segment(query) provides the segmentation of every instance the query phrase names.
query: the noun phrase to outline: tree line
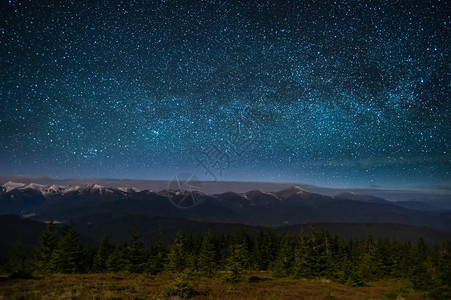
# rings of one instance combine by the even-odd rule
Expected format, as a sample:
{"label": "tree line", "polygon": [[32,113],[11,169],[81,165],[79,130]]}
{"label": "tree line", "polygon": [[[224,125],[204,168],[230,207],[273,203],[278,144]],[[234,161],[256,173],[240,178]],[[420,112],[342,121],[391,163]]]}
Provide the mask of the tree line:
{"label": "tree line", "polygon": [[54,222],[51,218],[32,255],[25,256],[16,244],[5,269],[13,275],[65,273],[115,273],[119,272],[155,274],[188,274],[192,276],[217,276],[226,281],[239,281],[247,271],[262,270],[271,271],[274,277],[299,278],[324,278],[354,286],[364,285],[374,279],[394,278],[409,279],[412,283],[414,288],[429,291],[432,296],[443,297],[451,296],[449,284],[451,280],[451,241],[432,246],[427,245],[422,238],[416,243],[371,238],[344,240],[324,230],[315,230],[301,231],[297,234],[279,234],[269,231],[262,231],[252,234],[241,231],[231,234],[184,235],[177,233],[174,239],[168,246],[158,241],[148,247],[142,242],[139,231],[134,229],[128,242],[113,243],[106,235],[96,246],[83,246],[80,242],[78,233],[74,230],[72,222],[65,224],[60,234],[56,231]]}

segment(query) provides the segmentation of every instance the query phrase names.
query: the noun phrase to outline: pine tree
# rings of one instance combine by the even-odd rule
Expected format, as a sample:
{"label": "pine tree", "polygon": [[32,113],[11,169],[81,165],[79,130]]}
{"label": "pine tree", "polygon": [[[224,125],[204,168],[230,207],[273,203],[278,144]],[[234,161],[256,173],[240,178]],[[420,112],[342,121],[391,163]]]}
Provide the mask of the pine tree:
{"label": "pine tree", "polygon": [[[293,270],[293,274],[295,278],[305,278],[312,277],[311,269],[309,264],[309,260],[311,255],[310,250],[307,244],[307,237],[304,232],[300,232],[299,237],[299,241],[294,253],[295,253],[294,263]],[[291,261],[288,259],[287,264]],[[283,271],[280,275],[284,275]],[[289,268],[289,265],[285,266]]]}
{"label": "pine tree", "polygon": [[428,251],[428,247],[425,242],[421,237],[414,249],[412,262],[413,264],[411,274],[412,281],[415,288],[422,289],[428,287],[428,283],[430,282],[430,274],[428,274],[428,263],[426,262],[427,258]]}
{"label": "pine tree", "polygon": [[361,244],[360,251],[357,263],[357,271],[360,275],[364,281],[369,281],[374,278],[378,278],[382,276],[382,271],[383,267],[378,255],[378,251],[377,246],[372,237],[370,236],[367,241]]}
{"label": "pine tree", "polygon": [[308,234],[301,236],[299,244],[296,250],[295,269],[295,277],[306,277],[308,278],[329,276],[331,273],[332,263],[331,258],[332,258],[330,246],[331,237],[328,232],[324,230],[318,231],[314,231],[312,227],[311,227]]}
{"label": "pine tree", "polygon": [[292,275],[293,273],[294,255],[295,243],[293,235],[289,231],[282,239],[281,244],[277,258],[273,266],[273,272],[276,277],[287,277]]}
{"label": "pine tree", "polygon": [[330,249],[331,253],[330,258],[330,268],[331,266],[330,275],[330,279],[341,283],[345,283],[346,279],[345,278],[344,267],[344,263],[347,259],[346,250],[345,244],[343,240],[338,238],[339,237],[335,235],[330,241]]}
{"label": "pine tree", "polygon": [[109,240],[107,235],[105,235],[102,239],[96,254],[95,255],[93,261],[93,271],[99,273],[105,272],[107,269],[107,262],[109,257],[112,253],[114,249],[114,247]]}
{"label": "pine tree", "polygon": [[242,280],[242,276],[247,267],[249,263],[249,253],[247,247],[245,243],[232,243],[231,248],[230,255],[227,260],[227,269],[232,273],[224,280],[235,282]]}
{"label": "pine tree", "polygon": [[438,249],[439,255],[438,260],[436,263],[437,273],[440,278],[436,278],[435,283],[433,288],[430,292],[431,296],[438,299],[451,299],[451,285],[449,284],[451,281],[451,242],[447,241]]}
{"label": "pine tree", "polygon": [[403,276],[401,268],[402,262],[408,251],[404,250],[406,249],[406,243],[400,243],[397,241],[393,241],[391,244],[391,253],[390,251],[391,259],[393,264],[389,275],[392,278],[399,278]]}
{"label": "pine tree", "polygon": [[186,266],[185,239],[181,233],[177,233],[174,242],[169,246],[169,250],[167,258],[167,264],[165,267],[166,271],[170,273],[179,273],[183,272]]}
{"label": "pine tree", "polygon": [[377,275],[380,277],[386,277],[393,273],[394,265],[394,259],[393,255],[395,251],[394,244],[389,241],[391,240],[385,239],[378,239],[376,246],[376,250],[374,254],[375,263],[379,266],[380,269]]}
{"label": "pine tree", "polygon": [[149,250],[149,254],[145,270],[146,273],[151,274],[157,274],[161,273],[164,269],[164,266],[166,262],[166,252],[161,242],[162,237],[162,233],[160,232],[158,236],[158,239],[156,243],[152,245],[151,246]]}
{"label": "pine tree", "polygon": [[185,239],[184,247],[185,257],[185,272],[187,272],[191,274],[194,274],[198,272],[198,260],[201,244],[202,238],[199,238],[195,239],[191,234],[186,238]]}
{"label": "pine tree", "polygon": [[215,241],[217,255],[217,259],[218,269],[226,270],[227,260],[230,255],[231,247],[229,246],[234,243],[231,235],[223,233],[219,235],[214,237]]}
{"label": "pine tree", "polygon": [[131,240],[130,244],[127,249],[127,266],[126,268],[128,272],[133,273],[143,273],[147,262],[147,251],[144,244],[141,240],[140,232],[135,228],[133,231]]}
{"label": "pine tree", "polygon": [[255,237],[254,235],[252,251],[253,249],[252,257],[253,263],[253,267],[258,270],[267,270],[269,266],[274,260],[277,253],[274,241],[273,240],[273,236],[270,234],[272,233],[260,231]]}
{"label": "pine tree", "polygon": [[354,266],[353,267],[352,262],[348,262],[347,267],[347,279],[346,283],[347,285],[355,287],[356,286],[363,286],[364,284],[364,282],[361,276]]}
{"label": "pine tree", "polygon": [[411,275],[413,267],[412,262],[415,256],[415,252],[414,247],[411,242],[406,242],[400,245],[399,245],[394,257],[397,261],[396,266],[394,270],[395,276],[403,278],[409,278]]}
{"label": "pine tree", "polygon": [[43,273],[49,273],[51,270],[50,261],[53,253],[57,245],[58,240],[57,239],[54,221],[54,219],[50,218],[48,224],[47,222],[46,230],[41,237],[35,253],[35,263],[37,271]]}
{"label": "pine tree", "polygon": [[51,257],[50,262],[51,271],[58,273],[77,273],[81,271],[81,246],[79,240],[78,233],[73,230],[73,224],[71,219],[70,222],[64,226],[61,236],[59,240],[56,248],[53,252]]}
{"label": "pine tree", "polygon": [[210,277],[213,276],[217,268],[216,259],[216,252],[214,243],[210,231],[203,237],[199,255],[198,264],[199,274]]}
{"label": "pine tree", "polygon": [[314,258],[315,256],[314,272],[316,276],[323,277],[328,277],[331,273],[332,264],[331,257],[332,257],[331,252],[330,246],[331,240],[331,236],[327,230],[323,229],[315,233],[316,238],[316,242],[314,248]]}
{"label": "pine tree", "polygon": [[108,272],[116,273],[125,271],[126,269],[127,264],[126,255],[126,246],[122,243],[118,243],[114,248],[111,254],[108,258],[106,262],[106,265]]}
{"label": "pine tree", "polygon": [[8,264],[7,268],[10,274],[10,278],[24,278],[24,279],[32,277],[32,272],[31,263],[26,257],[22,249],[22,244],[19,240],[13,244],[13,245]]}

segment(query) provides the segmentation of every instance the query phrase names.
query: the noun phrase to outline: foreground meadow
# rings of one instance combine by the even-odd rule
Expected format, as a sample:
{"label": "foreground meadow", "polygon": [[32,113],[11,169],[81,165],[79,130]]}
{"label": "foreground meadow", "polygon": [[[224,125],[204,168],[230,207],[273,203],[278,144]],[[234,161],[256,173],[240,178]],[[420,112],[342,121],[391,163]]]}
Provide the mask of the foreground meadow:
{"label": "foreground meadow", "polygon": [[[408,283],[401,281],[385,281],[373,282],[369,286],[359,287],[353,287],[324,280],[300,280],[273,278],[266,271],[247,275],[249,280],[236,283],[223,283],[217,278],[194,277],[188,280],[193,293],[190,299],[333,299],[426,299],[410,288]],[[149,276],[133,274],[87,274],[69,275],[56,274],[32,279],[10,279],[5,276],[0,279],[0,299],[163,299],[168,298],[179,299],[181,298],[165,296],[164,292],[174,281],[173,277],[162,275],[153,275]]]}

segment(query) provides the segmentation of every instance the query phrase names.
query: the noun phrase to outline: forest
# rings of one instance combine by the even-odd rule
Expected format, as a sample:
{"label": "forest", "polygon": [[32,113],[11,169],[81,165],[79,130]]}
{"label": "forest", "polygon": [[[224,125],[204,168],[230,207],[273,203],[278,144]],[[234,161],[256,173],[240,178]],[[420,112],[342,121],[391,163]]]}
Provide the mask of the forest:
{"label": "forest", "polygon": [[50,219],[38,245],[32,253],[23,253],[19,241],[14,245],[8,260],[4,262],[1,270],[12,278],[30,278],[58,273],[65,274],[107,273],[150,274],[168,274],[177,275],[180,279],[169,293],[176,295],[189,296],[189,278],[198,277],[213,277],[220,278],[221,282],[234,283],[254,279],[246,275],[254,271],[267,271],[275,278],[312,279],[326,279],[351,286],[364,286],[376,279],[401,279],[409,281],[415,290],[423,291],[428,297],[443,299],[451,299],[451,242],[429,245],[421,239],[416,243],[384,239],[375,239],[370,236],[364,239],[353,239],[345,240],[324,230],[316,230],[312,227],[307,231],[301,231],[297,234],[280,234],[262,231],[252,234],[241,231],[231,234],[182,235],[178,233],[170,244],[166,245],[160,242],[156,242],[148,247],[141,241],[139,229],[134,229],[128,242],[113,243],[106,235],[98,244],[81,244],[78,233],[73,229],[73,222],[68,222],[60,232],[56,231],[54,220]]}

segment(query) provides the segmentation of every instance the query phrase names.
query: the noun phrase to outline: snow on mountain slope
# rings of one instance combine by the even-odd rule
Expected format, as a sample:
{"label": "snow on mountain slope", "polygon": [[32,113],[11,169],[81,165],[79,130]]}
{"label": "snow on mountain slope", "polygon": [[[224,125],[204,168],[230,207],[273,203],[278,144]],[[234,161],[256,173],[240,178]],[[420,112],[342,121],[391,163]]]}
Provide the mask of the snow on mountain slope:
{"label": "snow on mountain slope", "polygon": [[5,192],[9,192],[15,189],[25,186],[25,184],[23,183],[18,183],[10,181],[6,183],[2,185],[1,185]]}
{"label": "snow on mountain slope", "polygon": [[27,190],[33,190],[38,191],[45,196],[50,195],[54,195],[77,191],[84,192],[98,192],[101,194],[106,193],[110,193],[114,191],[129,192],[135,191],[139,191],[138,189],[130,188],[108,188],[97,184],[79,185],[74,186],[70,185],[65,186],[61,185],[45,185],[33,183],[27,184],[12,182],[10,181],[0,186],[4,192],[10,192],[14,190],[18,190],[22,191]]}

